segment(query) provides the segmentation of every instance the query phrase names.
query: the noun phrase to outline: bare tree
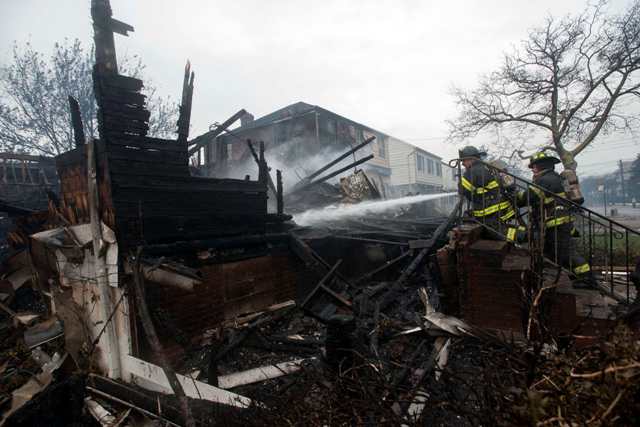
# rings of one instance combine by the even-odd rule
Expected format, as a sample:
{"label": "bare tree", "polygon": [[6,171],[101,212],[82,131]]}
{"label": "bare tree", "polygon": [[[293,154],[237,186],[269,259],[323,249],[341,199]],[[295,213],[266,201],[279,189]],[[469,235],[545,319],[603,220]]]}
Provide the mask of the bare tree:
{"label": "bare tree", "polygon": [[[78,39],[72,42],[55,43],[53,53],[50,58],[37,51],[28,42],[23,46],[14,43],[12,62],[0,69],[0,149],[5,150],[54,156],[74,148],[74,141],[67,96],[72,96],[78,101],[86,136],[97,137],[96,103],[93,91],[92,71],[94,60],[94,51],[84,49]],[[152,114],[149,123],[150,135],[160,137],[175,135],[178,112],[178,106],[168,98],[159,97],[155,88],[146,85],[143,91],[147,97],[147,105]],[[119,65],[122,74],[140,78],[145,68],[139,57],[131,56],[123,59]]]}
{"label": "bare tree", "polygon": [[578,166],[575,158],[600,135],[623,130],[633,130],[640,119],[630,103],[637,103],[640,97],[640,0],[635,0],[624,13],[617,15],[606,15],[606,1],[588,7],[581,15],[570,15],[560,19],[548,17],[544,25],[531,30],[519,48],[505,55],[503,64],[498,70],[482,77],[478,87],[470,91],[454,88],[453,92],[460,114],[448,122],[450,140],[460,140],[475,136],[484,131],[496,129],[522,135],[541,132],[547,136],[549,142],[543,148],[557,152],[566,168],[575,170]]}

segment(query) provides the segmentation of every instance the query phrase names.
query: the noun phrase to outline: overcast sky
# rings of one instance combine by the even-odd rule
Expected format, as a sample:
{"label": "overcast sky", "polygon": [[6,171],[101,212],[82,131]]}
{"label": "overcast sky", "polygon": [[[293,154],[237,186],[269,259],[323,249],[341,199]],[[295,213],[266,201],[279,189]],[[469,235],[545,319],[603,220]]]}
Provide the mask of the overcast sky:
{"label": "overcast sky", "polygon": [[[472,87],[480,75],[497,68],[504,53],[525,37],[527,29],[540,24],[547,14],[561,15],[582,10],[586,2],[574,0],[500,1],[494,0],[472,1],[305,1],[111,0],[114,17],[135,26],[130,38],[116,36],[118,53],[139,54],[147,66],[146,77],[164,94],[179,99],[184,63],[189,58],[196,73],[191,136],[207,131],[210,123],[221,122],[243,107],[257,117],[298,101],[315,104],[412,143],[446,158],[455,156],[455,147],[441,142],[446,133],[445,120],[455,115],[455,107],[449,92],[452,85]],[[0,63],[7,63],[13,40],[22,42],[30,40],[37,49],[49,52],[56,41],[78,38],[88,46],[91,40],[90,0],[0,0]],[[583,173],[596,173],[614,169],[617,159],[632,159],[640,150],[640,145],[628,135],[615,135],[610,143],[599,143],[578,159]],[[622,10],[628,1],[612,1],[612,10]]]}

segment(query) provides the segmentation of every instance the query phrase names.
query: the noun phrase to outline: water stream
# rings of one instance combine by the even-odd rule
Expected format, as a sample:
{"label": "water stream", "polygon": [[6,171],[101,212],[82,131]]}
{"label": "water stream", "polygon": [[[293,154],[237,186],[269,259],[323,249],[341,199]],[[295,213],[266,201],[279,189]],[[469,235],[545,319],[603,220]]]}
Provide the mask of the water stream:
{"label": "water stream", "polygon": [[309,226],[323,222],[340,220],[351,217],[355,217],[390,211],[399,207],[429,201],[435,200],[458,195],[454,192],[449,193],[429,194],[423,195],[407,196],[394,199],[370,201],[354,204],[344,204],[330,205],[320,209],[311,209],[294,216],[294,221],[301,226]]}

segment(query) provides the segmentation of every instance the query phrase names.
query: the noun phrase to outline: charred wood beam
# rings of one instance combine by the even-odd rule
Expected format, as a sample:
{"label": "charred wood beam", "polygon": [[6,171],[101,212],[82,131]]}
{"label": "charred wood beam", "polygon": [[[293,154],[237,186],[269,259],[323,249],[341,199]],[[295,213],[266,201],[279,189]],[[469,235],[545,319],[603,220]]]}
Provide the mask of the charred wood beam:
{"label": "charred wood beam", "polygon": [[142,413],[148,412],[146,415],[157,417],[165,422],[169,422],[173,425],[179,425],[181,415],[179,410],[172,403],[164,402],[160,406],[155,395],[151,392],[147,392],[140,388],[135,388],[123,383],[95,374],[89,374],[87,380],[87,388],[91,391],[96,391],[126,402],[125,406],[132,407]]}
{"label": "charred wood beam", "polygon": [[351,302],[345,299],[341,296],[329,288],[326,284],[332,279],[343,260],[338,260],[325,276],[324,276],[316,286],[307,296],[300,306],[304,308],[307,303],[314,297],[318,290],[322,290],[329,295],[345,306],[351,309],[352,305]]}
{"label": "charred wood beam", "polygon": [[4,212],[8,213],[10,217],[15,216],[23,216],[31,214],[35,212],[35,211],[28,209],[9,204],[1,200],[0,201],[0,212]]}
{"label": "charred wood beam", "polygon": [[[325,272],[329,271],[332,266],[328,263],[319,255],[305,242],[297,236],[289,234],[290,238],[289,245],[292,251],[305,263],[306,267],[310,269],[320,277],[324,276]],[[342,274],[336,271],[335,276],[348,286],[353,287],[349,280],[345,278]]]}
{"label": "charred wood beam", "polygon": [[[377,235],[378,234],[382,233],[390,236],[403,237],[407,239],[415,239],[419,237],[423,237],[425,236],[414,231],[400,230],[397,228],[393,228],[377,224],[372,224],[371,222],[355,219],[347,219],[346,222],[354,227],[359,227],[365,229],[378,231]],[[356,232],[352,232],[349,234],[356,234]]]}
{"label": "charred wood beam", "polygon": [[413,366],[417,358],[423,354],[423,349],[426,343],[426,340],[421,340],[419,344],[411,355],[408,361],[404,365],[392,382],[391,387],[392,390],[397,391],[397,389],[405,380],[409,371],[410,367]]}
{"label": "charred wood beam", "polygon": [[212,351],[209,356],[208,367],[209,375],[208,380],[211,385],[213,380],[217,382],[217,376],[214,377],[211,373],[217,371],[217,363],[221,360],[242,343],[261,326],[269,322],[275,322],[293,313],[297,306],[288,307],[275,313],[264,313],[263,315],[252,321],[242,330],[236,331],[235,335],[231,338],[230,342],[221,348],[216,352]]}
{"label": "charred wood beam", "polygon": [[[247,140],[247,145],[257,165],[258,165],[259,171],[263,169],[263,163],[266,170],[266,175],[267,183],[272,192],[277,196],[278,192],[274,184],[269,171],[268,165],[266,165],[266,160],[262,161],[256,152],[251,140]],[[260,146],[263,147],[263,145]]]}
{"label": "charred wood beam", "polygon": [[431,247],[421,250],[409,265],[402,273],[399,278],[395,281],[387,293],[385,293],[381,299],[380,306],[381,310],[384,310],[392,303],[400,289],[411,275],[412,275],[430,251]]}
{"label": "charred wood beam", "polygon": [[280,170],[276,170],[276,191],[277,213],[279,215],[283,215],[284,212],[283,189],[282,174]]}
{"label": "charred wood beam", "polygon": [[354,281],[354,285],[358,285],[373,278],[375,275],[395,265],[402,260],[403,260],[409,256],[410,252],[408,251],[395,258],[391,260],[386,262],[379,267],[365,274],[359,278]]}
{"label": "charred wood beam", "polygon": [[180,402],[186,426],[195,426],[195,422],[191,414],[188,399],[177,377],[175,372],[170,366],[162,345],[160,341],[153,323],[150,314],[144,295],[144,282],[142,270],[140,262],[142,251],[140,247],[136,255],[134,263],[133,285],[138,315],[141,321],[147,339],[152,350],[161,363],[162,368],[174,393]]}
{"label": "charred wood beam", "polygon": [[199,250],[212,249],[228,249],[242,247],[250,247],[269,244],[286,244],[290,239],[290,234],[286,233],[274,233],[268,234],[251,235],[235,237],[214,239],[186,241],[164,244],[156,244],[144,246],[144,251],[146,255],[159,255],[168,254],[187,253]]}
{"label": "charred wood beam", "polygon": [[259,348],[271,351],[278,352],[288,352],[300,354],[302,353],[307,354],[313,354],[317,353],[317,349],[313,348],[303,347],[298,345],[294,345],[278,343],[273,342],[268,339],[259,333],[254,334],[255,340],[248,341],[246,345],[250,347]]}
{"label": "charred wood beam", "polygon": [[265,158],[265,151],[264,142],[260,140],[259,147],[259,166],[258,181],[266,186],[268,185],[268,182],[271,182],[271,186],[273,183],[271,180]]}
{"label": "charred wood beam", "polygon": [[419,388],[420,388],[425,377],[433,371],[437,364],[441,352],[446,343],[451,341],[449,338],[438,337],[428,358],[424,360],[417,371],[421,373],[413,381],[413,385],[408,394],[404,396],[404,401],[400,403],[402,414],[405,414],[414,401],[415,395]]}
{"label": "charred wood beam", "polygon": [[[91,14],[93,21],[95,52],[95,57],[96,61],[95,66],[97,71],[102,74],[118,74],[118,70],[114,36],[114,29],[111,6],[109,0],[91,0]],[[119,29],[116,24],[116,29]]]}
{"label": "charred wood beam", "polygon": [[392,241],[388,240],[373,239],[369,238],[358,237],[339,235],[331,235],[331,238],[339,240],[349,240],[362,242],[366,243],[370,243],[390,245],[405,246],[409,246],[409,243],[405,242]]}
{"label": "charred wood beam", "polygon": [[[350,236],[365,236],[370,235],[379,236],[383,235],[387,239],[398,239],[401,241],[407,242],[416,238],[417,234],[416,233],[392,231],[391,229],[383,228],[379,230],[358,230],[344,231]],[[351,224],[355,227],[362,225],[366,225],[366,223],[351,220]]]}
{"label": "charred wood beam", "polygon": [[403,272],[381,299],[381,310],[385,310],[392,303],[400,289],[408,279],[412,275],[422,262],[427,255],[436,247],[438,242],[442,240],[448,231],[453,225],[457,218],[458,208],[461,202],[459,199],[457,206],[452,211],[447,220],[440,224],[423,249],[418,254],[407,268]]}
{"label": "charred wood beam", "polygon": [[76,148],[77,148],[85,144],[85,137],[82,119],[79,104],[77,100],[71,96],[68,96],[68,102],[69,102],[72,125],[73,130],[74,134],[74,139]]}
{"label": "charred wood beam", "polygon": [[371,136],[363,142],[350,150],[341,155],[337,158],[332,161],[308,176],[301,181],[301,183],[305,183],[309,182],[314,178],[320,174],[338,163],[359,150],[369,144],[377,138],[375,136]]}
{"label": "charred wood beam", "polygon": [[234,123],[247,113],[245,109],[242,109],[236,113],[220,125],[214,129],[209,131],[202,135],[201,135],[190,141],[188,145],[192,148],[189,149],[189,156],[193,155],[198,150],[214,140],[218,136]]}
{"label": "charred wood beam", "polygon": [[151,410],[148,410],[135,405],[126,400],[120,398],[107,393],[90,386],[86,386],[87,391],[100,397],[106,399],[134,410],[145,416],[162,422],[172,426],[181,427],[181,425],[171,421],[161,415],[157,414]]}
{"label": "charred wood beam", "polygon": [[346,166],[340,169],[322,177],[314,181],[302,185],[297,188],[294,188],[292,192],[298,192],[300,191],[321,183],[338,175],[350,169],[368,161],[372,159],[375,156],[372,154],[353,162]]}
{"label": "charred wood beam", "polygon": [[185,66],[183,84],[181,104],[179,108],[180,112],[178,122],[178,142],[186,144],[189,132],[192,103],[194,80],[194,72],[191,71],[191,65],[188,60]]}
{"label": "charred wood beam", "polygon": [[0,155],[0,160],[11,160],[30,161],[54,164],[56,159],[52,157],[38,156],[18,153],[2,152]]}
{"label": "charred wood beam", "polygon": [[132,32],[134,31],[134,27],[128,24],[113,18],[111,18],[109,23],[112,31],[118,34],[129,37],[128,36],[128,31]]}
{"label": "charred wood beam", "polygon": [[281,334],[275,334],[268,337],[269,340],[277,342],[306,347],[319,347],[324,344],[324,340],[316,338],[294,338],[290,336]]}

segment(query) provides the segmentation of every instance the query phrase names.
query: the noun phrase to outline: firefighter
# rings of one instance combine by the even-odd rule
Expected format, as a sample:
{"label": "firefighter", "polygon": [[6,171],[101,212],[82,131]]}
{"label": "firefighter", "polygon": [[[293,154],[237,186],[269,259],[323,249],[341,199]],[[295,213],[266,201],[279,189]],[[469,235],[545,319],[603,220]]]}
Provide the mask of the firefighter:
{"label": "firefighter", "polygon": [[527,240],[527,236],[526,229],[522,221],[519,217],[518,212],[517,193],[518,195],[517,186],[514,177],[507,173],[508,165],[505,161],[498,159],[488,163],[493,168],[499,183],[503,200],[508,200],[513,207],[515,215],[505,220],[506,226],[505,236],[507,241],[514,243],[521,243]]}
{"label": "firefighter", "polygon": [[[542,188],[548,193],[532,186],[529,192],[519,192],[518,197],[520,204],[529,199],[531,206],[531,218],[533,222],[534,229],[544,233],[544,253],[547,258],[568,269],[573,273],[573,286],[577,288],[586,288],[595,287],[596,282],[590,267],[583,257],[578,254],[572,237],[573,219],[569,210],[569,203],[562,203],[562,198],[566,198],[562,176],[555,172],[555,164],[561,163],[559,159],[549,155],[543,151],[535,154],[530,160],[529,167],[533,172],[533,183]],[[550,193],[562,197],[560,198],[553,197]]]}
{"label": "firefighter", "polygon": [[479,151],[476,147],[468,146],[459,151],[459,156],[465,168],[465,172],[461,178],[458,192],[471,202],[470,215],[477,221],[486,226],[486,236],[495,240],[503,240],[507,229],[506,223],[515,216],[515,211],[510,202],[503,197],[496,173],[480,160],[487,154]]}

